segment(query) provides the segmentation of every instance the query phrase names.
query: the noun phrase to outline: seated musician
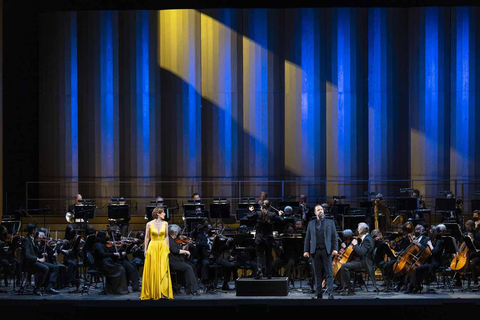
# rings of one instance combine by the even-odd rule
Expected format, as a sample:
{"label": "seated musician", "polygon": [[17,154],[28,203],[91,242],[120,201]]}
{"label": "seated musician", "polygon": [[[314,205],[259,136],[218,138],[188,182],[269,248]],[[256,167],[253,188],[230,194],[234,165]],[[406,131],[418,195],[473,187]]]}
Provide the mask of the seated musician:
{"label": "seated musician", "polygon": [[103,272],[106,276],[105,293],[110,294],[128,294],[128,285],[126,272],[123,266],[113,260],[114,257],[118,259],[120,257],[120,253],[116,252],[111,252],[107,246],[108,237],[106,231],[99,231],[96,238],[96,242],[93,253],[95,264],[99,271]]}
{"label": "seated musician", "polygon": [[[293,242],[289,242],[287,241],[282,244],[278,251],[279,251],[278,257],[273,261],[272,268],[274,276],[278,276],[280,269],[284,267],[284,272],[283,276],[290,278],[292,273],[293,268],[295,264],[300,258],[302,253],[297,252]],[[295,229],[293,224],[287,224],[284,231],[284,236],[294,235]]]}
{"label": "seated musician", "polygon": [[[441,238],[446,234],[446,229],[445,225],[441,224],[436,227],[435,232],[436,236],[435,241],[435,245],[429,258],[423,265],[417,266],[415,270],[407,290],[405,294],[421,292],[422,288],[421,284],[423,279],[427,276],[433,277],[435,274],[435,272],[439,267],[441,263],[441,259],[445,248],[444,240]],[[419,246],[421,239],[413,241],[418,241]]]}
{"label": "seated musician", "polygon": [[190,251],[182,249],[180,244],[175,241],[181,232],[181,228],[175,224],[170,224],[168,230],[170,238],[169,243],[169,247],[170,251],[169,256],[170,269],[173,271],[179,271],[183,273],[185,281],[186,289],[186,293],[189,295],[200,295],[198,284],[198,280],[195,274],[195,269],[193,265],[187,262],[185,258],[190,258]]}
{"label": "seated musician", "polygon": [[115,241],[116,239],[117,248],[115,248],[115,245],[109,248],[110,252],[114,253],[115,252],[119,252],[120,254],[118,257],[114,256],[113,260],[123,266],[126,272],[128,282],[131,283],[133,292],[137,292],[140,291],[140,276],[137,269],[135,265],[128,260],[127,253],[127,249],[126,244],[121,242],[121,231],[118,229],[110,231],[114,234]]}
{"label": "seated musician", "polygon": [[363,269],[367,271],[371,279],[376,290],[378,291],[375,280],[375,273],[373,261],[374,241],[372,237],[369,233],[369,228],[367,224],[362,222],[358,226],[358,232],[359,236],[362,240],[360,244],[358,243],[357,239],[352,239],[353,248],[355,255],[353,261],[346,263],[341,267],[340,271],[342,287],[344,288],[342,295],[355,295],[350,281],[350,272],[356,270]]}
{"label": "seated musician", "polygon": [[[476,248],[480,248],[480,229],[475,227],[475,222],[469,219],[465,224],[466,228],[463,236],[469,236],[472,240]],[[479,276],[478,268],[480,265],[480,252],[476,253],[472,253],[469,258],[469,262],[468,267],[472,273],[472,277],[475,287],[478,287],[479,283],[478,282],[478,274]]]}
{"label": "seated musician", "polygon": [[[27,231],[28,234],[23,243],[24,247],[24,257],[27,268],[31,270],[35,275],[35,281],[34,294],[41,296],[40,287],[46,283],[46,293],[58,294],[60,292],[52,288],[57,280],[59,270],[58,266],[46,262],[46,258],[42,254],[34,238],[37,232],[37,228],[35,224],[27,224]],[[50,274],[50,277],[46,277]]]}
{"label": "seated musician", "polygon": [[132,253],[133,259],[131,262],[132,263],[136,266],[137,270],[144,266],[145,256],[145,254],[143,244],[145,239],[145,235],[143,231],[139,231],[138,233],[137,231],[135,238],[138,239],[138,242],[131,245],[127,248],[127,255]]}
{"label": "seated musician", "polygon": [[[51,240],[49,242],[47,237],[49,236],[45,228],[41,228],[39,232],[37,232],[37,244],[41,252],[46,252],[45,258],[47,263],[57,266],[59,270],[57,278],[55,283],[56,289],[67,286],[68,282],[67,281],[67,267],[60,263],[59,264],[57,259],[59,250],[58,249],[61,244],[57,245],[55,241]],[[53,247],[50,245],[53,244]]]}
{"label": "seated musician", "polygon": [[378,229],[372,230],[372,236],[375,242],[374,259],[374,265],[379,267],[382,272],[382,276],[384,277],[385,283],[389,287],[388,278],[383,273],[383,265],[389,261],[395,261],[396,257],[387,241],[384,240],[383,235]]}
{"label": "seated musician", "polygon": [[474,223],[474,229],[477,229],[479,227],[480,223],[480,210],[477,210],[473,211],[472,215],[472,219]]}
{"label": "seated musician", "polygon": [[221,290],[226,290],[230,289],[228,283],[230,276],[235,270],[233,262],[225,259],[221,257],[226,248],[223,247],[214,252],[213,250],[213,242],[215,236],[212,231],[212,227],[207,221],[203,225],[199,225],[199,230],[196,239],[198,260],[201,266],[202,281],[205,287],[204,292],[211,292],[214,288],[210,276],[210,265],[216,264],[221,266],[224,277],[224,282]]}
{"label": "seated musician", "polygon": [[78,248],[80,239],[77,235],[77,231],[73,228],[68,228],[67,226],[67,231],[71,233],[65,238],[69,241],[62,247],[61,252],[64,256],[63,260],[63,264],[67,267],[67,283],[76,287],[78,287],[80,283],[79,279],[78,266]]}
{"label": "seated musician", "polygon": [[262,204],[264,200],[267,200],[267,192],[265,191],[261,191],[259,197],[259,199],[257,203],[260,205]]}
{"label": "seated musician", "polygon": [[424,200],[423,200],[419,190],[418,189],[414,189],[412,192],[411,196],[414,198],[418,198],[419,200],[419,209],[426,209],[426,205]]}
{"label": "seated musician", "polygon": [[306,232],[306,229],[303,221],[302,220],[298,220],[296,221],[295,222],[295,229],[296,233],[301,233]]}
{"label": "seated musician", "polygon": [[4,277],[4,282],[5,286],[8,286],[8,279],[10,276],[13,270],[13,268],[10,263],[11,260],[9,256],[8,251],[9,247],[6,241],[8,232],[6,228],[5,227],[0,225],[0,269],[2,270]]}
{"label": "seated musician", "polygon": [[[338,238],[339,244],[339,255],[343,255],[345,251],[350,245],[353,239],[353,231],[350,229],[345,229],[342,233],[343,242],[340,237]],[[339,275],[338,273],[334,280],[335,282],[340,284],[334,289],[341,292],[344,288],[343,289],[341,283],[339,280]]]}

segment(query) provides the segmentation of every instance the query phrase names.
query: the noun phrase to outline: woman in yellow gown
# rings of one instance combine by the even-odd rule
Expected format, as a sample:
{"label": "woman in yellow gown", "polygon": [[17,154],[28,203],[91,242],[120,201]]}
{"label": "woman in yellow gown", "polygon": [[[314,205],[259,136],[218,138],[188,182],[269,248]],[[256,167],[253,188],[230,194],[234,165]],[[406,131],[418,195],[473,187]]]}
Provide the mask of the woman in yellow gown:
{"label": "woman in yellow gown", "polygon": [[164,298],[173,299],[173,292],[171,280],[168,255],[169,251],[168,223],[164,221],[165,213],[162,208],[155,208],[152,213],[154,220],[147,223],[145,235],[145,261],[144,265],[142,287],[140,299],[145,300],[153,299],[156,300]]}

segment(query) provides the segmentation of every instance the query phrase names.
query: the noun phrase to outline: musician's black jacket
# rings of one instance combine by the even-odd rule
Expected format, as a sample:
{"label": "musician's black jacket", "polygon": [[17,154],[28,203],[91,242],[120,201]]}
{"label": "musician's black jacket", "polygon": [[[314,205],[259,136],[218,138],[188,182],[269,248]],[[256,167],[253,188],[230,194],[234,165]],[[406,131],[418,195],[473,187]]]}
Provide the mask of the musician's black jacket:
{"label": "musician's black jacket", "polygon": [[283,217],[280,216],[277,212],[273,211],[268,211],[267,215],[267,219],[263,222],[263,215],[261,209],[248,215],[247,218],[257,222],[255,240],[255,244],[259,244],[265,241],[271,246],[273,246],[274,239],[273,238],[273,225],[275,221],[283,221]]}
{"label": "musician's black jacket", "polygon": [[176,243],[174,239],[170,236],[169,243],[169,247],[170,251],[169,256],[169,261],[172,262],[176,261],[179,262],[185,262],[180,252],[181,247],[180,244]]}
{"label": "musician's black jacket", "polygon": [[38,247],[34,242],[34,241],[30,236],[26,236],[24,242],[23,240],[24,257],[29,265],[31,266],[37,262],[37,257],[38,259],[40,255],[40,251]]}

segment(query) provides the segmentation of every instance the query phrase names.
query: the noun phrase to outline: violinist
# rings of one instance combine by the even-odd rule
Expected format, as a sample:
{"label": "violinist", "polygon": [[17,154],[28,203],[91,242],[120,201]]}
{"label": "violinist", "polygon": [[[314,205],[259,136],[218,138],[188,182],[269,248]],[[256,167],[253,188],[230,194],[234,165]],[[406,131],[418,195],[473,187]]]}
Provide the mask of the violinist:
{"label": "violinist", "polygon": [[[421,292],[422,290],[421,281],[426,277],[428,279],[435,276],[435,272],[439,267],[441,263],[441,259],[445,248],[444,240],[442,238],[446,232],[446,225],[441,224],[436,227],[435,232],[435,245],[429,258],[423,265],[417,266],[415,270],[409,285],[405,293],[405,294]],[[418,241],[420,244],[421,239],[413,241]]]}
{"label": "violinist", "polygon": [[173,271],[178,271],[184,273],[186,292],[189,295],[195,295],[195,296],[200,294],[198,285],[198,281],[195,273],[195,269],[193,265],[185,261],[184,257],[190,257],[190,251],[182,249],[181,245],[178,243],[176,241],[182,229],[177,224],[170,224],[168,233],[170,237],[169,246],[170,251],[169,256],[170,269]]}
{"label": "violinist", "polygon": [[58,248],[62,246],[62,240],[57,241],[48,238],[47,231],[42,227],[37,234],[37,244],[41,252],[46,253],[45,258],[47,263],[57,266],[59,270],[56,282],[55,281],[56,289],[63,287],[67,285],[67,268],[65,265],[58,263],[57,259],[58,257]]}
{"label": "violinist", "polygon": [[[31,269],[35,275],[35,282],[34,294],[40,296],[41,296],[40,287],[46,283],[46,293],[57,294],[60,292],[53,288],[58,276],[59,268],[53,264],[47,263],[45,257],[40,250],[34,238],[37,232],[37,228],[35,224],[27,224],[27,232],[28,234],[23,243],[24,247],[24,258],[29,269]],[[47,280],[49,273],[50,275]]]}
{"label": "violinist", "polygon": [[121,253],[115,252],[111,252],[107,246],[108,237],[106,231],[99,231],[96,238],[96,242],[93,253],[95,264],[98,269],[106,274],[105,293],[119,295],[124,294],[128,294],[128,283],[125,268],[120,264],[113,260],[114,257],[119,258]]}
{"label": "violinist", "polygon": [[255,240],[257,259],[257,266],[258,270],[255,279],[261,279],[263,275],[263,266],[266,265],[266,270],[267,278],[271,278],[272,256],[272,249],[274,245],[273,230],[273,225],[275,221],[283,221],[283,211],[273,211],[269,200],[264,200],[261,205],[261,210],[254,211],[247,216],[248,220],[257,221]]}
{"label": "violinist", "polygon": [[[375,242],[374,259],[374,264],[379,267],[382,272],[384,279],[388,278],[383,274],[382,262],[395,261],[396,257],[393,252],[388,242],[384,240],[383,234],[377,229],[372,231],[372,236]],[[387,286],[389,286],[386,280],[385,281]],[[386,255],[387,259],[384,259]]]}
{"label": "violinist", "polygon": [[376,291],[378,292],[376,285],[375,278],[374,261],[373,263],[374,240],[369,233],[369,228],[367,224],[362,222],[358,226],[357,230],[360,238],[362,240],[360,244],[357,239],[352,239],[353,248],[355,255],[353,261],[346,263],[341,267],[340,271],[342,286],[344,290],[341,295],[354,295],[353,289],[350,282],[350,272],[359,269],[363,269],[367,271],[372,281]]}
{"label": "violinist", "polygon": [[81,239],[77,232],[74,228],[67,228],[69,234],[66,238],[67,242],[61,247],[61,252],[64,256],[63,260],[63,264],[67,267],[67,283],[72,285],[78,287],[80,283],[79,279],[78,264],[78,249]]}
{"label": "violinist", "polygon": [[135,265],[128,260],[126,249],[126,244],[121,240],[121,231],[117,229],[115,236],[115,231],[111,232],[112,238],[110,239],[115,240],[111,245],[107,244],[107,248],[113,253],[117,252],[120,256],[114,256],[114,261],[122,265],[126,272],[128,282],[131,283],[133,292],[138,292],[140,289],[140,277],[137,269]]}
{"label": "violinist", "polygon": [[[465,224],[466,228],[463,236],[469,236],[472,240],[476,248],[480,248],[480,231],[478,227],[476,227],[475,222],[469,219]],[[479,283],[478,282],[478,277],[479,273],[477,268],[480,266],[480,252],[478,253],[472,253],[469,258],[469,264],[468,266],[472,274],[472,278],[474,283],[474,286],[478,288]]]}
{"label": "violinist", "polygon": [[129,246],[127,248],[127,255],[132,253],[133,259],[131,262],[132,263],[136,266],[137,270],[144,266],[145,257],[144,246],[145,235],[143,231],[140,231],[136,233],[136,234],[134,242]]}

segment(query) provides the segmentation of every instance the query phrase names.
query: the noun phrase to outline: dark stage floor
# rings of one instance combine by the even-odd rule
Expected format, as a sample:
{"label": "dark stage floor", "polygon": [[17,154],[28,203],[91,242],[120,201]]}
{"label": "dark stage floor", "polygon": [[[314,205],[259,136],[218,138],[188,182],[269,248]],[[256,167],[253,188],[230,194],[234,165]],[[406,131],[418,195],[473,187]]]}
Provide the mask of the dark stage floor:
{"label": "dark stage floor", "polygon": [[225,292],[220,290],[213,293],[204,293],[199,296],[191,296],[180,293],[174,296],[174,300],[141,301],[139,292],[121,296],[101,295],[101,285],[85,294],[75,293],[68,293],[74,288],[64,288],[59,295],[45,295],[41,297],[35,296],[30,293],[21,295],[13,293],[11,287],[0,287],[0,310],[8,310],[13,315],[17,314],[18,310],[38,318],[63,318],[92,319],[92,313],[97,314],[108,310],[109,314],[117,316],[138,316],[141,308],[147,307],[150,313],[152,307],[162,307],[162,310],[176,311],[185,314],[209,313],[246,314],[296,315],[316,310],[320,307],[333,312],[340,312],[344,315],[356,316],[358,312],[377,312],[381,314],[389,314],[388,318],[434,318],[438,319],[445,318],[451,319],[461,309],[462,315],[480,310],[480,292],[465,291],[460,288],[455,288],[452,294],[447,287],[440,287],[436,284],[431,286],[432,292],[408,295],[400,292],[381,292],[377,295],[373,291],[373,287],[369,286],[367,292],[365,288],[357,288],[355,296],[345,296],[335,295],[335,300],[311,300],[312,294],[303,292],[300,288],[289,287],[289,295],[280,297],[237,297],[235,290]]}

